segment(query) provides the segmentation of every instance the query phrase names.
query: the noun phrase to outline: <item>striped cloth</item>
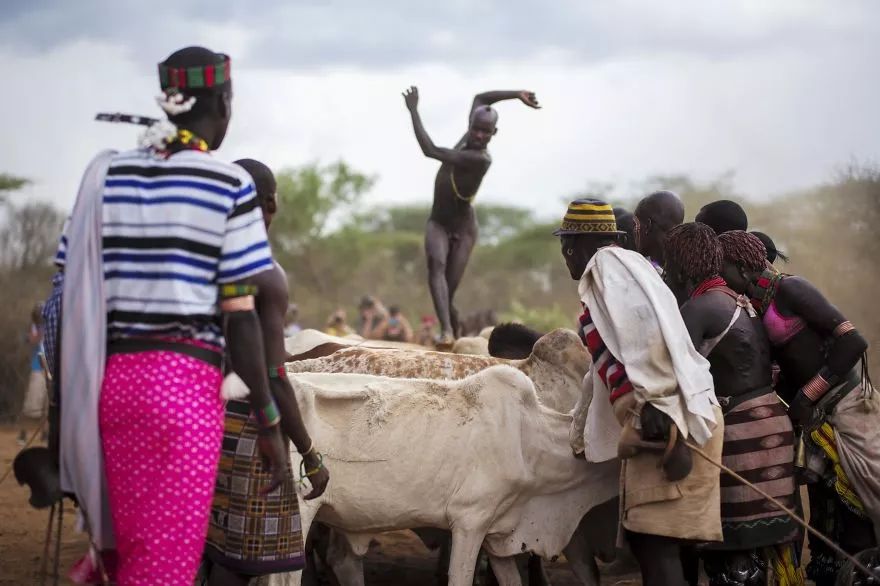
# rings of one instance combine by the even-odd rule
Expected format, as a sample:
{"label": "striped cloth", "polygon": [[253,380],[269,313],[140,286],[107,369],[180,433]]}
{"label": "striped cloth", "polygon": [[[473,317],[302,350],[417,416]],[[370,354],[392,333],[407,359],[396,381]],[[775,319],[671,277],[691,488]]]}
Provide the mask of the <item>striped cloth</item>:
{"label": "striped cloth", "polygon": [[[744,401],[727,412],[724,417],[724,440],[722,463],[789,507],[793,507],[796,487],[794,476],[794,437],[792,425],[784,406],[776,395],[768,389],[767,393]],[[790,517],[764,498],[729,475],[723,474],[721,478],[721,510],[724,544],[707,546],[714,549],[742,550],[780,544],[796,539],[797,527]]]}
{"label": "striped cloth", "polygon": [[60,335],[61,318],[62,296],[64,277],[63,271],[59,271],[53,276],[51,293],[43,305],[42,312],[44,323],[44,352],[49,371],[53,378],[57,378],[58,373],[57,369],[59,357],[58,352],[59,348],[58,343]]}
{"label": "striped cloth", "polygon": [[63,269],[66,263],[68,243],[68,239],[67,234],[70,221],[70,216],[65,221],[63,226],[61,235],[54,259],[54,264],[59,268]]}
{"label": "striped cloth", "polygon": [[844,505],[861,519],[866,517],[865,505],[856,493],[848,476],[841,463],[837,442],[833,428],[827,421],[810,433],[810,438],[822,451],[830,462],[833,472],[833,486]]}
{"label": "striped cloth", "polygon": [[590,315],[589,308],[582,304],[584,311],[579,320],[579,336],[589,351],[594,365],[599,376],[610,392],[610,399],[612,403],[620,397],[632,391],[633,387],[627,375],[625,367],[613,356],[604,343]]}
{"label": "striped cloth", "polygon": [[[110,163],[104,190],[102,235],[104,274],[106,286],[109,340],[138,336],[155,336],[194,339],[219,347],[223,344],[217,301],[219,284],[238,281],[273,267],[272,259],[253,181],[242,167],[215,160],[206,152],[186,150],[162,160],[144,149],[117,154]],[[66,263],[68,242],[66,233],[61,238],[55,260],[60,267]]]}

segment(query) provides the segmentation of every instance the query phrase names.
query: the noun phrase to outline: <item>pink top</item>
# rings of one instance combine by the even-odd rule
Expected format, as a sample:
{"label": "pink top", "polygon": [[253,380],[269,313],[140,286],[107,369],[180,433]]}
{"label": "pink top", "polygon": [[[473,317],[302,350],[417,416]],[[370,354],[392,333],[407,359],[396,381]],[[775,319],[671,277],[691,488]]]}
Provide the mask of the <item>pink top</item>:
{"label": "pink top", "polygon": [[803,318],[796,316],[788,317],[781,314],[778,309],[774,300],[769,306],[763,317],[763,322],[770,341],[773,346],[781,346],[785,344],[806,327],[806,323]]}

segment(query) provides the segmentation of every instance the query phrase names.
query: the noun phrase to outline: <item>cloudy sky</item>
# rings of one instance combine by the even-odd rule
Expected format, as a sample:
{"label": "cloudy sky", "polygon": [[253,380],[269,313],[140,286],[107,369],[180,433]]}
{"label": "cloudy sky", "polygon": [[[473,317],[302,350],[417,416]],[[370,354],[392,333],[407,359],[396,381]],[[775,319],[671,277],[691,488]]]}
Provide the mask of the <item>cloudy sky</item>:
{"label": "cloudy sky", "polygon": [[0,15],[0,71],[6,89],[0,95],[4,131],[0,144],[0,169],[34,179],[22,196],[52,200],[65,209],[71,205],[83,167],[98,149],[133,147],[139,131],[133,127],[92,122],[97,110],[158,115],[155,64],[180,47],[197,43],[232,55],[236,94],[231,131],[218,156],[230,160],[246,156],[262,159],[274,168],[342,158],[380,179],[370,198],[374,202],[428,201],[437,164],[420,155],[400,92],[413,83],[420,87],[422,119],[436,143],[450,146],[464,132],[471,96],[488,89],[531,89],[546,107],[535,112],[516,102],[500,103],[499,134],[490,146],[495,160],[479,200],[526,205],[542,216],[557,214],[558,200],[596,180],[615,182],[629,196],[636,181],[655,173],[687,173],[704,180],[734,170],[738,190],[758,199],[821,182],[849,160],[880,161],[880,1],[596,0],[500,0],[425,2],[406,0],[113,1],[4,0]]}

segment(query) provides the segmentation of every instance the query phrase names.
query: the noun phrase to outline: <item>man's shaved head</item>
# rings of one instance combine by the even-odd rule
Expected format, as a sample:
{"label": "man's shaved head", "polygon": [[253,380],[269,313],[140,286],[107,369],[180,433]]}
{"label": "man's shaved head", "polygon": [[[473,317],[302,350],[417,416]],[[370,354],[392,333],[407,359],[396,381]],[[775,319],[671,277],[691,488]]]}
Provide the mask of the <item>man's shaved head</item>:
{"label": "man's shaved head", "polygon": [[705,205],[696,216],[695,221],[708,225],[719,235],[731,231],[746,231],[748,226],[748,221],[746,213],[740,205],[733,201],[729,200],[720,200]]}
{"label": "man's shaved head", "polygon": [[470,121],[471,125],[478,119],[483,120],[489,123],[494,127],[497,123],[498,118],[498,114],[496,110],[490,106],[486,105],[487,106],[481,106],[473,110]]}
{"label": "man's shaved head", "polygon": [[262,162],[252,159],[241,159],[233,162],[246,170],[253,180],[256,188],[257,200],[263,212],[264,219],[267,229],[274,215],[277,211],[276,184],[276,180],[274,175],[270,168]]}
{"label": "man's shaved head", "polygon": [[650,194],[639,202],[634,213],[636,220],[636,245],[639,252],[658,263],[663,264],[663,249],[667,232],[684,221],[685,212],[683,203],[675,193],[665,190],[660,190]]}

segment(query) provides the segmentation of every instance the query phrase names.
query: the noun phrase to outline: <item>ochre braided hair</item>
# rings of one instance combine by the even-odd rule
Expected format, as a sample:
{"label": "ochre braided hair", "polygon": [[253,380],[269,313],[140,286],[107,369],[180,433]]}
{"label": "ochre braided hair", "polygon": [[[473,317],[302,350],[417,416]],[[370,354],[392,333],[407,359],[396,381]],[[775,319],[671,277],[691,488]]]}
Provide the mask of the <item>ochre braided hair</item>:
{"label": "ochre braided hair", "polygon": [[723,254],[724,260],[732,263],[739,267],[752,271],[761,272],[767,267],[767,250],[758,236],[739,230],[722,233],[718,238]]}
{"label": "ochre braided hair", "polygon": [[667,269],[680,271],[684,277],[699,283],[707,279],[717,276],[721,270],[723,255],[718,239],[713,229],[707,225],[700,223],[693,222],[679,225],[671,229],[667,234],[664,247]]}

